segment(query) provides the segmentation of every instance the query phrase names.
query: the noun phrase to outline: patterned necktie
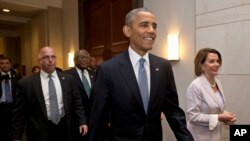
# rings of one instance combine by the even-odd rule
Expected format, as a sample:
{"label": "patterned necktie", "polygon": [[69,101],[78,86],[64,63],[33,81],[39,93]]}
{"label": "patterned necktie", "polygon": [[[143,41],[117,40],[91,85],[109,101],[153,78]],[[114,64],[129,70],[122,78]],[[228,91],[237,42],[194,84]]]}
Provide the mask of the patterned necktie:
{"label": "patterned necktie", "polygon": [[84,86],[86,92],[89,98],[91,90],[91,89],[88,81],[85,75],[84,74],[84,69],[82,72],[82,82]]}
{"label": "patterned necktie", "polygon": [[138,75],[138,83],[141,94],[142,99],[145,112],[146,113],[147,113],[148,103],[148,86],[147,77],[144,65],[145,59],[143,58],[142,57],[139,61],[140,63]]}
{"label": "patterned necktie", "polygon": [[13,101],[12,95],[10,87],[9,80],[4,80],[5,82],[5,90],[6,102],[8,103],[12,103]]}
{"label": "patterned necktie", "polygon": [[48,82],[49,90],[49,96],[50,108],[51,116],[51,120],[54,124],[58,124],[60,122],[60,118],[59,109],[57,98],[55,86],[52,78],[52,75],[47,76],[49,77],[49,84]]}

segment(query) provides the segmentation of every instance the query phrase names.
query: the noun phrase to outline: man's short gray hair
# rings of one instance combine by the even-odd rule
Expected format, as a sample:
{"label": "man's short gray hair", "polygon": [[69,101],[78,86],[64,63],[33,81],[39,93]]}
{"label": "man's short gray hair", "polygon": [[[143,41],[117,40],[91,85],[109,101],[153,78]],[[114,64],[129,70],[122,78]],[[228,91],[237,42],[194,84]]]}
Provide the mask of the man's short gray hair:
{"label": "man's short gray hair", "polygon": [[135,16],[136,16],[137,13],[142,12],[148,12],[152,13],[149,9],[145,8],[137,8],[132,10],[126,15],[125,20],[125,25],[130,26],[131,26],[132,21],[133,21]]}

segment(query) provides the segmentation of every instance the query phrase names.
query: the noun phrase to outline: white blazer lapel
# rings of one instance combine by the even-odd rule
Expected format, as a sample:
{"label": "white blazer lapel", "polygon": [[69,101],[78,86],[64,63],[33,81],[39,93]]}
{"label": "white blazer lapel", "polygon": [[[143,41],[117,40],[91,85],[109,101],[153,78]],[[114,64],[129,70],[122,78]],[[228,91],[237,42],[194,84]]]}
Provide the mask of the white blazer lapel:
{"label": "white blazer lapel", "polygon": [[219,90],[221,94],[223,101],[224,102],[222,108],[221,106],[221,110],[223,110],[225,106],[225,102],[226,102],[223,90],[221,82],[217,79],[215,79],[216,82]]}
{"label": "white blazer lapel", "polygon": [[[211,97],[211,98],[216,104],[219,109],[220,107],[220,110],[222,110],[224,106],[222,107],[220,106],[219,101],[215,94],[214,93],[213,89],[210,87],[210,84],[204,75],[201,75],[200,79],[201,77],[201,83],[205,91],[207,91],[208,95],[207,96]],[[224,101],[224,97],[222,92],[221,91],[223,99]],[[219,89],[222,90],[221,86],[220,85]],[[218,80],[215,82],[218,84],[217,82]]]}

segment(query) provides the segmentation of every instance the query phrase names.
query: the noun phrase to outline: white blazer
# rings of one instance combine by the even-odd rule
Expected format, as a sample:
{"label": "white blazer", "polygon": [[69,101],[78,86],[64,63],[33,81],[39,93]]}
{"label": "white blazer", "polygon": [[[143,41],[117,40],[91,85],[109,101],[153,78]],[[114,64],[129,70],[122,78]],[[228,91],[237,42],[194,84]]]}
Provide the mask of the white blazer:
{"label": "white blazer", "polygon": [[192,82],[188,87],[186,95],[187,101],[187,126],[189,130],[192,134],[194,138],[195,141],[220,141],[221,128],[220,123],[218,119],[218,114],[223,113],[224,111],[225,103],[225,99],[221,83],[218,79],[215,79],[216,82],[222,97],[222,99],[224,103],[221,105],[213,90],[210,85],[210,84],[203,74],[202,75],[198,77],[194,80]]}

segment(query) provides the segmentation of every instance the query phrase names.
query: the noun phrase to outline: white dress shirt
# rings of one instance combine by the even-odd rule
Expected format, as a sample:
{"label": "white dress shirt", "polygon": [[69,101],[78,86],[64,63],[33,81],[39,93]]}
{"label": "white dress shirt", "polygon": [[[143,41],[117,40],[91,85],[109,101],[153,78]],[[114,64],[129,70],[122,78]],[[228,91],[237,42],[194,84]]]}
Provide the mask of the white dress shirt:
{"label": "white dress shirt", "polygon": [[134,72],[136,76],[137,81],[138,83],[138,75],[140,63],[139,60],[142,58],[146,59],[145,60],[144,66],[146,71],[148,84],[148,92],[149,92],[148,94],[150,95],[150,81],[151,83],[150,78],[150,65],[149,61],[148,52],[142,57],[138,54],[130,47],[129,47],[128,51],[129,55],[134,71]]}
{"label": "white dress shirt", "polygon": [[[45,72],[42,69],[40,72],[41,83],[42,85],[43,94],[45,102],[48,118],[50,119],[51,115],[50,109],[49,94],[49,78],[48,76],[49,74]],[[60,81],[56,72],[55,70],[51,75],[52,75],[52,78],[55,86],[57,97],[58,104],[59,108],[59,112],[62,118],[65,114],[63,102],[63,99],[61,85]]]}
{"label": "white dress shirt", "polygon": [[[0,103],[2,103],[6,102],[5,86],[5,80],[2,80],[1,84],[2,90],[2,97],[0,97]],[[1,75],[9,75],[9,78],[11,78],[10,70],[8,73],[4,73],[6,72],[1,71]],[[9,81],[10,89],[11,94],[12,94],[12,90],[11,87],[12,89],[11,83],[11,79],[7,80]]]}
{"label": "white dress shirt", "polygon": [[[91,89],[91,83],[89,74],[87,70],[85,69],[84,68],[84,72],[83,72],[85,76],[86,77],[90,87]],[[82,80],[82,70],[77,67],[75,67],[81,80]]]}

